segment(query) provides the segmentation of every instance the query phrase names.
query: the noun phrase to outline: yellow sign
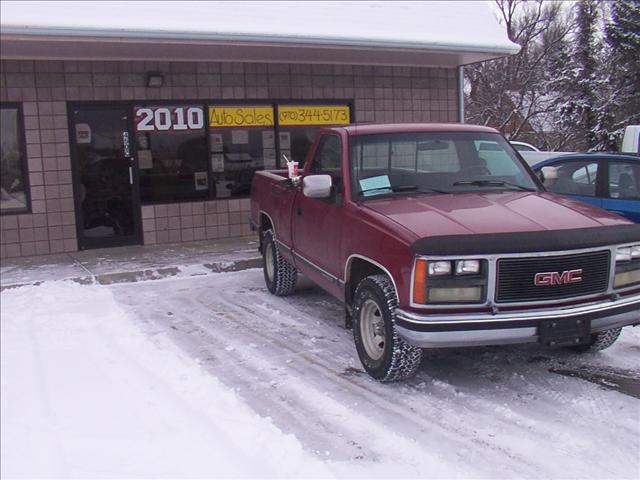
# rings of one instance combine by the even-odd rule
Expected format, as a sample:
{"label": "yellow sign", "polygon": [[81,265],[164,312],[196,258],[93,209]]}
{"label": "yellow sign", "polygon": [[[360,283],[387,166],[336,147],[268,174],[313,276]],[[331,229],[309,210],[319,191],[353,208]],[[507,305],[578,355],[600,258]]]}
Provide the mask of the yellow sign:
{"label": "yellow sign", "polygon": [[209,123],[210,127],[251,127],[274,126],[274,112],[272,106],[211,106],[209,109]]}
{"label": "yellow sign", "polygon": [[345,105],[278,105],[278,115],[279,125],[284,126],[306,126],[329,125],[345,125],[350,123],[350,113],[349,106]]}

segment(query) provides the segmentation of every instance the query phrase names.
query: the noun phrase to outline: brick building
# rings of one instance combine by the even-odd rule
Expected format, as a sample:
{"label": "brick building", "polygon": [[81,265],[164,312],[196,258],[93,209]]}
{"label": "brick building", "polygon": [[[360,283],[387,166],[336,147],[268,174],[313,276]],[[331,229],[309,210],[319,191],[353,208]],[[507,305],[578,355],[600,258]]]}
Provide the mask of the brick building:
{"label": "brick building", "polygon": [[[446,4],[427,2],[312,2],[293,8],[290,2],[127,2],[123,5],[109,2],[2,2],[0,92],[2,127],[0,257],[5,258],[135,244],[153,244],[248,236],[249,192],[253,171],[281,167],[282,153],[301,161],[309,148],[311,139],[321,126],[360,122],[461,122],[461,65],[516,52],[484,2],[453,2]],[[259,24],[246,25],[247,18],[261,19]]]}

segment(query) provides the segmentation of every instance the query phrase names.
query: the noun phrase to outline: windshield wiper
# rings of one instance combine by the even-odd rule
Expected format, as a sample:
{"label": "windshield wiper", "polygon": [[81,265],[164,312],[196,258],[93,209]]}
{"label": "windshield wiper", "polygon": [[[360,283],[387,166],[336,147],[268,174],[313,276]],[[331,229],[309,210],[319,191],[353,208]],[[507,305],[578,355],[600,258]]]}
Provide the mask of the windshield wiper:
{"label": "windshield wiper", "polygon": [[373,192],[380,190],[385,192],[383,193],[409,192],[416,191],[420,193],[441,193],[445,194],[451,192],[429,188],[421,188],[416,185],[393,185],[395,186],[374,187],[365,190],[361,190],[361,194]]}
{"label": "windshield wiper", "polygon": [[391,187],[394,192],[402,192],[417,191],[421,193],[450,193],[450,192],[429,187],[420,187],[416,185],[400,185],[396,186]]}
{"label": "windshield wiper", "polygon": [[538,190],[534,188],[508,182],[497,180],[465,180],[461,181],[457,181],[453,183],[453,186],[457,186],[470,185],[483,187],[486,186],[490,187],[497,186],[504,186],[514,188],[520,190],[533,192]]}

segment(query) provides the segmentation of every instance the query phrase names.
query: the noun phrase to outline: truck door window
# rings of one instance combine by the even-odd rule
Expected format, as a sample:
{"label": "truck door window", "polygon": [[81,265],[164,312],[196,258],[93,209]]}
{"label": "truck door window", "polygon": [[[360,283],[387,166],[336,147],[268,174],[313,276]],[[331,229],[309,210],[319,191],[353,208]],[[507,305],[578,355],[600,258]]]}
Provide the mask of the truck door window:
{"label": "truck door window", "polygon": [[342,180],[341,144],[340,138],[335,135],[325,135],[320,138],[318,147],[314,156],[311,167],[311,173],[316,174],[327,174],[331,175],[334,185],[340,185]]}
{"label": "truck door window", "polygon": [[609,195],[611,198],[628,199],[632,199],[636,200],[640,199],[640,166],[634,167],[631,163],[621,162],[609,162]]}

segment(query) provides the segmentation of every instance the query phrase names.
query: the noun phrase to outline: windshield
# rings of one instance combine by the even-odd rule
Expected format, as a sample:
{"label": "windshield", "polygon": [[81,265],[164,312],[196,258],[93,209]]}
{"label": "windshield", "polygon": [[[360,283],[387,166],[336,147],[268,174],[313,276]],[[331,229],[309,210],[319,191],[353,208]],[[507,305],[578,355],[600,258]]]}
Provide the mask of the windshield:
{"label": "windshield", "polygon": [[537,185],[516,155],[513,149],[503,137],[497,134],[469,132],[414,132],[408,133],[364,135],[352,137],[350,144],[350,166],[354,198],[364,198],[413,193],[446,193],[472,191],[519,190],[528,191],[537,191]]}

